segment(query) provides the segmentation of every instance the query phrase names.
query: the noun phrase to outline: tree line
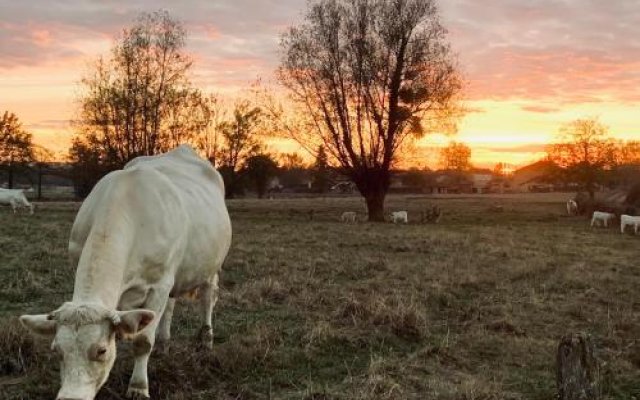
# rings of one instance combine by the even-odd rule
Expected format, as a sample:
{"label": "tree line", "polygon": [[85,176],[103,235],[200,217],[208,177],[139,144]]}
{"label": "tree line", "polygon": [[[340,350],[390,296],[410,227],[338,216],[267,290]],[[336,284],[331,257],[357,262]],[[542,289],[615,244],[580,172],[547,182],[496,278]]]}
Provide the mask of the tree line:
{"label": "tree line", "polygon": [[[277,164],[267,145],[269,137],[291,138],[317,160],[314,181],[323,182],[329,169],[350,178],[366,202],[370,220],[383,220],[384,203],[391,181],[391,171],[414,141],[434,132],[455,132],[457,120],[465,113],[460,101],[464,83],[449,44],[446,28],[442,25],[435,0],[316,0],[310,2],[302,23],[289,28],[281,37],[281,59],[276,74],[283,96],[277,96],[268,90],[253,90],[231,101],[196,87],[190,79],[194,62],[186,50],[187,32],[183,24],[164,11],[143,14],[117,38],[109,54],[97,59],[91,71],[81,79],[78,113],[72,125],[76,133],[69,151],[69,158],[73,165],[72,176],[80,195],[86,195],[103,174],[122,167],[134,157],[162,153],[182,143],[190,143],[223,174],[228,197],[236,196],[250,181],[257,193],[262,194]],[[567,176],[581,181],[590,193],[603,178],[601,172],[613,168],[610,155],[611,145],[599,125],[579,120],[562,129],[566,137],[549,149],[549,158],[555,160]],[[15,115],[5,112],[0,145],[0,165],[10,171],[35,159],[30,135],[20,126]],[[445,169],[461,171],[469,168],[470,149],[466,145],[454,142],[442,151],[440,161]],[[636,163],[638,144],[629,144],[615,154],[619,166],[621,154]],[[590,145],[585,159],[571,144]]]}

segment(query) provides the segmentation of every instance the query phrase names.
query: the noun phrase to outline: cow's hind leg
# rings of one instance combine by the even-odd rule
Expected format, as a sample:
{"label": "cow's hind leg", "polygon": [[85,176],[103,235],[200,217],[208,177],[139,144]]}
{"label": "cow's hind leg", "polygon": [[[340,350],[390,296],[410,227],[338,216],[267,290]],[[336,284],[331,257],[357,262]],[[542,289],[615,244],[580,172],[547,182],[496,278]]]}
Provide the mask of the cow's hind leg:
{"label": "cow's hind leg", "polygon": [[171,325],[173,313],[175,305],[175,299],[171,298],[168,298],[166,306],[161,319],[159,323],[157,334],[157,347],[162,351],[167,351],[171,334]]}
{"label": "cow's hind leg", "polygon": [[216,274],[212,280],[212,281],[204,285],[200,293],[200,310],[203,323],[197,338],[198,344],[207,349],[212,349],[213,345],[213,339],[212,316],[213,310],[217,302],[219,289],[218,286],[218,274]]}
{"label": "cow's hind leg", "polygon": [[[144,330],[137,334],[133,340],[133,347],[135,359],[134,369],[129,384],[127,392],[127,397],[135,399],[149,399],[149,393],[148,376],[147,371],[149,358],[154,346],[156,337],[156,331],[160,323],[161,318],[155,318]],[[154,287],[148,293],[142,308],[154,311],[158,317],[163,314],[168,302],[169,289]]]}

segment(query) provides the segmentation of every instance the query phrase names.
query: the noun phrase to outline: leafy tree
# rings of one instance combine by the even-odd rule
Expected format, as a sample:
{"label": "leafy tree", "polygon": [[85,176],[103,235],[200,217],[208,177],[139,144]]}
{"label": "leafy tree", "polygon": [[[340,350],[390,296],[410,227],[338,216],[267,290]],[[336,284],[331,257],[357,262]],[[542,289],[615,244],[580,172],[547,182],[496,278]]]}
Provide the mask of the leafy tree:
{"label": "leafy tree", "polygon": [[464,143],[452,142],[440,151],[440,163],[442,168],[446,170],[460,172],[468,171],[471,167],[470,159],[471,157],[471,148]]}
{"label": "leafy tree", "polygon": [[278,73],[279,80],[289,92],[297,118],[303,120],[303,129],[283,129],[306,148],[317,148],[321,143],[329,155],[353,181],[366,201],[370,220],[384,221],[384,202],[390,183],[390,170],[403,144],[413,138],[420,137],[451,119],[461,84],[446,36],[446,30],[440,23],[435,0],[316,0],[311,2],[304,22],[289,29],[282,39],[283,58]]}
{"label": "leafy tree", "polygon": [[312,188],[315,192],[319,193],[323,193],[329,190],[331,183],[330,172],[327,153],[322,145],[318,147],[318,148],[314,165],[313,166],[313,175]]}
{"label": "leafy tree", "polygon": [[182,142],[193,141],[195,134],[206,128],[209,121],[209,110],[205,96],[191,86],[188,75],[192,62],[184,50],[186,35],[184,27],[165,11],[141,14],[136,22],[129,28],[125,29],[121,37],[113,47],[111,57],[98,60],[91,74],[82,80],[83,93],[80,98],[79,119],[76,126],[79,136],[70,155],[74,162],[81,162],[73,157],[80,154],[99,153],[98,162],[105,164],[104,168],[108,169],[113,165],[121,167],[132,158],[142,155],[153,155],[167,150]]}
{"label": "leafy tree", "polygon": [[586,118],[573,121],[562,126],[559,132],[557,143],[550,145],[547,151],[548,159],[561,167],[569,180],[580,184],[592,200],[594,199],[596,186],[606,180],[606,172],[616,165],[616,145],[608,136],[608,128],[594,118]]}
{"label": "leafy tree", "polygon": [[262,113],[260,108],[252,106],[247,100],[236,102],[231,119],[222,123],[221,128],[222,136],[224,140],[224,146],[220,154],[220,171],[225,179],[226,195],[229,198],[233,198],[241,188],[241,182],[242,176],[240,172],[245,161],[251,156],[257,154],[260,150],[261,146],[258,135],[258,131],[262,120]]}
{"label": "leafy tree", "polygon": [[263,198],[267,190],[270,179],[274,177],[278,169],[278,166],[275,160],[269,154],[261,153],[249,157],[246,161],[242,172],[253,185],[258,198]]}
{"label": "leafy tree", "polygon": [[14,184],[14,176],[17,171],[26,167],[28,163],[34,160],[34,146],[32,142],[32,135],[25,130],[18,118],[15,114],[5,111],[0,119],[0,168],[7,172],[8,187],[12,188]]}

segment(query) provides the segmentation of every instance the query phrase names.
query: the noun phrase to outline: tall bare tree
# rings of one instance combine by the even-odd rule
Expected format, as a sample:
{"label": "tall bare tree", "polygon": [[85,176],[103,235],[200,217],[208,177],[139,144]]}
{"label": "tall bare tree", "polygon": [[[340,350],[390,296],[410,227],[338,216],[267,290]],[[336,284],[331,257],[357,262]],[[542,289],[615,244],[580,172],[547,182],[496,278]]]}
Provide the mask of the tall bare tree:
{"label": "tall bare tree", "polygon": [[223,124],[226,117],[226,113],[221,98],[217,95],[211,94],[205,98],[203,110],[202,120],[205,124],[196,136],[194,143],[202,155],[211,162],[214,167],[218,167],[221,162],[221,154],[224,142],[222,135]]}
{"label": "tall bare tree", "polygon": [[32,135],[25,130],[18,118],[15,114],[5,111],[0,119],[0,169],[5,170],[7,174],[8,185],[11,189],[14,184],[14,176],[16,171],[26,166],[26,164],[34,160],[34,145],[32,142]]}
{"label": "tall bare tree", "polygon": [[262,112],[260,108],[253,105],[248,101],[244,100],[240,100],[235,104],[232,116],[229,120],[222,123],[221,130],[224,141],[222,149],[220,153],[220,171],[225,181],[226,196],[229,198],[234,198],[241,185],[240,181],[242,177],[241,170],[245,162],[249,157],[258,153],[261,148],[261,143],[259,139],[259,131],[262,121]]}
{"label": "tall bare tree", "polygon": [[311,2],[304,22],[287,30],[282,39],[283,56],[277,76],[301,112],[299,116],[306,119],[305,129],[290,130],[291,136],[308,149],[314,150],[322,144],[329,155],[353,181],[366,201],[371,221],[384,220],[384,202],[390,182],[390,169],[397,158],[401,146],[411,138],[420,137],[451,116],[461,84],[446,36],[447,32],[440,22],[435,0],[316,0]]}
{"label": "tall bare tree", "polygon": [[192,141],[193,135],[207,125],[208,113],[205,97],[189,83],[188,74],[192,61],[184,50],[186,35],[185,30],[180,22],[170,17],[167,12],[162,11],[149,14],[142,14],[133,26],[124,30],[122,35],[113,48],[111,57],[99,59],[92,73],[82,80],[83,92],[81,97],[77,127],[80,134],[75,144],[76,151],[82,145],[94,147],[103,162],[119,167],[136,156],[156,154],[185,141]]}
{"label": "tall bare tree", "polygon": [[608,128],[595,118],[587,118],[571,121],[560,128],[557,142],[549,146],[547,150],[547,158],[563,169],[569,179],[582,185],[583,189],[589,193],[590,198],[594,199],[597,184],[604,180],[606,171],[615,166],[617,151],[616,144],[608,135]]}

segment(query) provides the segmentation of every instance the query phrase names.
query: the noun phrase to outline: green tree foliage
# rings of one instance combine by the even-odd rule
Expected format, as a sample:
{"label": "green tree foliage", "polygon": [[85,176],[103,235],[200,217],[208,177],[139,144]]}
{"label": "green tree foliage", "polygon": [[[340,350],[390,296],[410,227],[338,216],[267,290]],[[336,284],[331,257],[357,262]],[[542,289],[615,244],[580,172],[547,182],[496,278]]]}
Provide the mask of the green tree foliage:
{"label": "green tree foliage", "polygon": [[306,129],[284,129],[306,148],[316,148],[320,143],[357,186],[367,204],[370,220],[384,221],[384,199],[390,184],[390,170],[403,144],[413,138],[420,137],[438,126],[435,122],[451,121],[461,84],[446,36],[446,29],[441,25],[435,0],[315,0],[310,3],[304,23],[289,29],[282,39],[283,58],[277,75],[297,108],[296,119],[304,119]]}
{"label": "green tree foliage", "polygon": [[258,197],[262,199],[267,191],[269,182],[275,175],[278,169],[277,163],[271,155],[264,153],[249,156],[244,164],[244,167],[242,173],[252,185]]}
{"label": "green tree foliage", "polygon": [[5,111],[0,119],[0,169],[6,171],[9,189],[13,187],[15,173],[19,170],[26,168],[28,163],[34,161],[35,150],[32,141],[32,135],[25,130],[18,118],[15,114]]}

